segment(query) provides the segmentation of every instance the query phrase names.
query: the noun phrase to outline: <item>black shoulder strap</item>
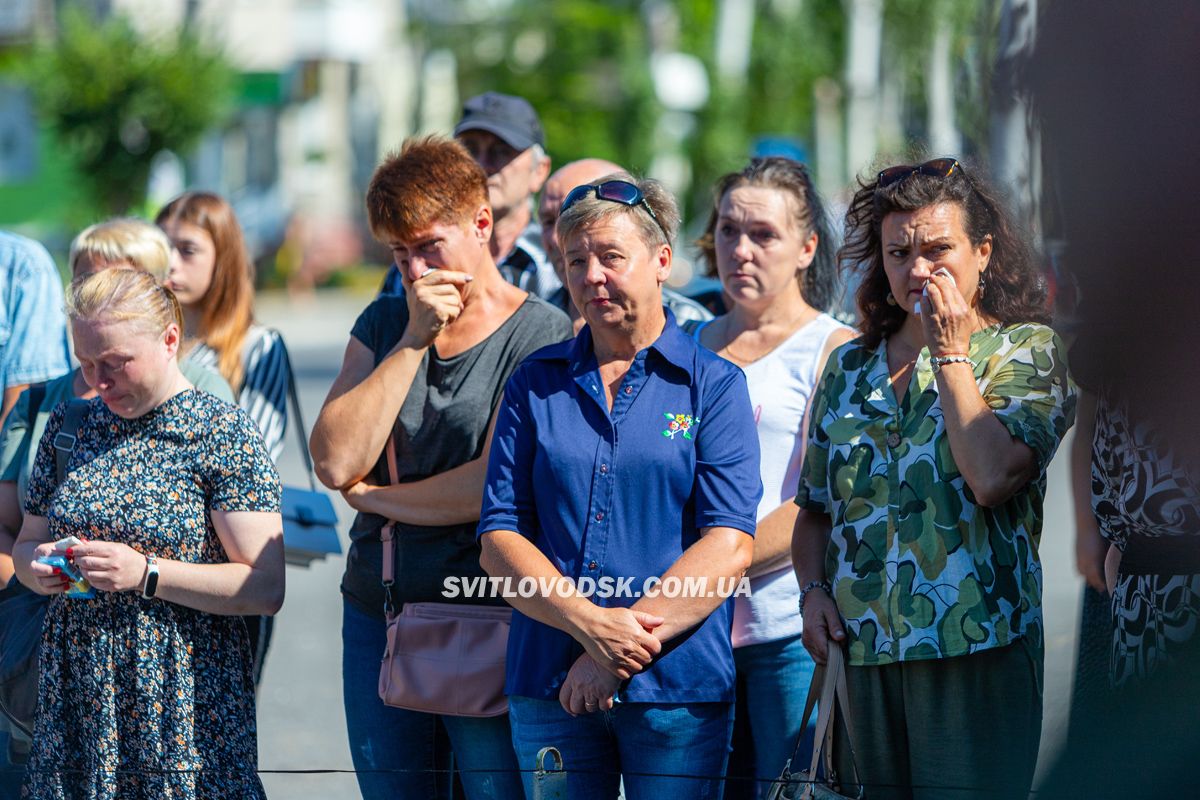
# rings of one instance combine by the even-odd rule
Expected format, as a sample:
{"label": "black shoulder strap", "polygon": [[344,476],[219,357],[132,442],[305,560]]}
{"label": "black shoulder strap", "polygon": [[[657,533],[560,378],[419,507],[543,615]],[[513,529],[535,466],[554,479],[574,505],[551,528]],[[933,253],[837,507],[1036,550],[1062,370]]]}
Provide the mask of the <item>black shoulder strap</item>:
{"label": "black shoulder strap", "polygon": [[46,396],[46,382],[31,384],[28,388],[27,425],[30,432],[33,429],[37,415]]}
{"label": "black shoulder strap", "polygon": [[78,432],[87,414],[90,404],[85,400],[75,398],[70,400],[66,409],[61,429],[56,435],[53,444],[55,449],[56,467],[56,484],[60,484],[65,478],[68,471],[68,463],[75,446]]}
{"label": "black shoulder strap", "polygon": [[307,470],[310,484],[312,491],[318,491],[314,467],[308,443],[307,430],[303,418],[297,389],[295,376],[288,351],[282,337],[277,330],[272,329],[276,336],[276,344],[281,350],[287,374],[287,380],[288,398],[291,404],[297,438],[302,459]]}

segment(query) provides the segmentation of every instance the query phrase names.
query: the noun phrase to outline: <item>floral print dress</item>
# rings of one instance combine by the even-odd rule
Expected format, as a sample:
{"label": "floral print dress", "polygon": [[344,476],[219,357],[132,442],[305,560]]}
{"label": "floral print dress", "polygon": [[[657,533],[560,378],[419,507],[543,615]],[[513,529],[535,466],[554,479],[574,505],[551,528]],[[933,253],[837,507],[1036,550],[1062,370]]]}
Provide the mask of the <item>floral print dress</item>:
{"label": "floral print dress", "polygon": [[[257,770],[256,718],[246,632],[241,617],[214,615],[134,592],[98,592],[93,600],[53,596],[45,621],[35,735],[23,797],[106,800],[147,798],[265,798]],[[53,412],[40,445],[26,503],[26,513],[46,517],[54,540],[66,536],[122,542],[147,555],[193,563],[228,562],[208,511],[279,511],[279,480],[256,428],[244,412],[203,392],[187,389],[138,419],[125,420],[94,399],[80,429],[64,481],[55,491],[53,438],[61,427],[65,404]]]}

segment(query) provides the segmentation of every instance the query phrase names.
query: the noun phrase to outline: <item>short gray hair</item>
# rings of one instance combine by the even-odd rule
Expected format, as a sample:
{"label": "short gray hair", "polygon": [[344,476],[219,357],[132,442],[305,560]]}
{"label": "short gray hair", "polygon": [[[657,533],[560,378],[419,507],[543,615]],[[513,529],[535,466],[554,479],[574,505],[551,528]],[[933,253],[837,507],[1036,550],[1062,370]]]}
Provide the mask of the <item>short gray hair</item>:
{"label": "short gray hair", "polygon": [[596,186],[608,180],[625,180],[637,186],[656,217],[651,216],[643,205],[629,206],[599,198],[594,192],[579,200],[561,215],[556,223],[559,240],[565,245],[580,229],[592,226],[619,214],[628,215],[636,224],[643,243],[650,249],[665,244],[671,245],[681,220],[676,201],[660,182],[650,179],[639,179],[626,173],[614,173],[591,182],[587,185]]}

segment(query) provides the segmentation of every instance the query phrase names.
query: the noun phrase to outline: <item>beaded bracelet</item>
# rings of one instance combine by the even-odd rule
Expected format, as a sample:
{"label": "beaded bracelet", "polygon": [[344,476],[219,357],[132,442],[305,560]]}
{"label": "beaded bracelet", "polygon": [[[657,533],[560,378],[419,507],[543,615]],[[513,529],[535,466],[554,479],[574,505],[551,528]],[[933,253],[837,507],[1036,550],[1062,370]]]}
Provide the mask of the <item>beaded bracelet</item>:
{"label": "beaded bracelet", "polygon": [[803,617],[804,611],[804,603],[807,593],[813,589],[822,589],[828,595],[832,596],[832,588],[831,583],[827,580],[814,580],[806,584],[800,591],[798,598],[799,612],[801,617]]}
{"label": "beaded bracelet", "polygon": [[933,356],[930,360],[932,371],[935,373],[939,372],[945,365],[953,363],[965,363],[970,365],[974,369],[976,365],[974,361],[967,356],[963,355],[946,355],[944,356]]}

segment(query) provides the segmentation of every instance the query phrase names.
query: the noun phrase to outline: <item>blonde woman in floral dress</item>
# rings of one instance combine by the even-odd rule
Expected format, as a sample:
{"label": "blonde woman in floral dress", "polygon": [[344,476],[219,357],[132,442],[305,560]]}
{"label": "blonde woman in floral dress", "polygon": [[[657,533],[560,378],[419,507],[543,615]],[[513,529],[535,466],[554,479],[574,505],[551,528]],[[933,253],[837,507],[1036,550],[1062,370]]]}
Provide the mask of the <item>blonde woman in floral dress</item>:
{"label": "blonde woman in floral dress", "polygon": [[[254,694],[247,634],[237,614],[274,614],[283,602],[284,572],[278,478],[258,432],[244,411],[193,388],[176,363],[182,316],[173,295],[146,273],[130,270],[105,270],[71,285],[67,301],[76,353],[87,381],[100,395],[89,402],[61,484],[56,479],[54,441],[63,424],[65,403],[52,414],[36,457],[14,560],[19,579],[36,592],[53,596],[44,622],[39,699],[24,796],[40,800],[265,797],[258,775]],[[91,599],[65,597],[65,579],[58,570],[37,560],[55,551],[55,541],[72,535],[83,541],[65,552],[97,592]]]}

